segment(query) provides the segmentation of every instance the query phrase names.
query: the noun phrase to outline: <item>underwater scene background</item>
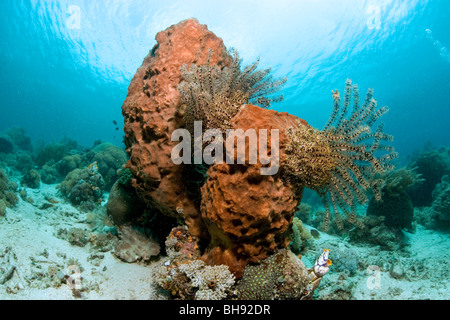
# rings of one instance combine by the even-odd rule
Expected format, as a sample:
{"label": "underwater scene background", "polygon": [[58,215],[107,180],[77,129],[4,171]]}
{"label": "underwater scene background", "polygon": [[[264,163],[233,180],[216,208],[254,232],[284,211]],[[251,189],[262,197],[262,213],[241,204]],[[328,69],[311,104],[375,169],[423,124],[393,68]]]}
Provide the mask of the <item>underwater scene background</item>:
{"label": "underwater scene background", "polygon": [[[450,79],[449,25],[450,5],[446,0],[235,1],[71,0],[67,1],[5,0],[0,2],[0,96],[0,299],[361,299],[449,299],[450,199],[450,132],[448,128]],[[228,66],[238,63],[237,77],[252,65],[259,70],[270,68],[274,80],[286,78],[276,93],[284,98],[270,105],[269,110],[290,113],[286,118],[280,113],[257,109],[226,119],[227,125],[243,125],[257,113],[254,124],[305,121],[325,134],[297,131],[279,139],[288,161],[276,177],[254,181],[251,166],[244,173],[205,164],[173,167],[164,130],[170,132],[188,118],[179,110],[167,116],[166,105],[190,105],[184,94],[193,88],[178,86],[181,79],[202,82],[201,72],[216,75],[214,68],[196,73],[170,69],[183,54],[171,49],[177,40],[195,48],[197,36],[200,44],[194,63]],[[380,140],[389,142],[384,151],[396,151],[388,166],[359,149],[353,155],[339,153],[356,142],[365,128],[349,130],[352,115],[362,118],[365,112],[377,122],[376,107],[363,103],[370,87],[379,109],[387,105],[390,111],[379,115],[385,126],[369,147],[376,151]],[[348,109],[349,117],[335,125],[338,131],[348,130],[344,145],[333,146],[339,138],[326,131],[327,120],[337,108],[336,101],[347,102],[358,85],[362,109]],[[298,160],[302,142],[318,138],[331,149],[312,152],[312,159],[320,158],[319,167],[334,173],[316,181],[316,166]],[[157,91],[168,82],[177,94],[169,90]],[[331,195],[329,204],[322,202],[324,191]],[[270,80],[260,89],[272,93]],[[346,172],[336,169],[337,163],[348,165]],[[146,104],[154,95],[160,105]],[[238,105],[254,102],[247,95]],[[257,75],[252,73],[244,80],[251,83]],[[234,76],[227,70],[222,77]],[[213,48],[208,57],[206,46]]]}

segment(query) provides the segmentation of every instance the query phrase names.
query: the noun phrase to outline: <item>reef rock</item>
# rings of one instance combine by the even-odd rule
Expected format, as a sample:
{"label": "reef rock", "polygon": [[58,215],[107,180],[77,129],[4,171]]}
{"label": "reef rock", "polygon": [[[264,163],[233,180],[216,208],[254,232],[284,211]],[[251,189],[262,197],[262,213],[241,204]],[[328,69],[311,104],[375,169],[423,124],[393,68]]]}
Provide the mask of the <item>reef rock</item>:
{"label": "reef rock", "polygon": [[[211,265],[226,264],[235,275],[239,278],[248,262],[257,262],[276,252],[279,248],[286,248],[290,241],[290,232],[289,227],[300,199],[302,190],[296,190],[282,180],[280,171],[273,175],[261,175],[260,170],[262,166],[259,157],[256,164],[250,164],[248,160],[250,140],[246,139],[245,148],[245,164],[214,164],[208,171],[208,180],[202,188],[202,197],[201,214],[211,237],[211,241],[206,252],[201,259]],[[281,167],[284,161],[284,152],[288,139],[286,132],[288,128],[297,124],[300,119],[287,113],[264,109],[251,105],[244,105],[239,112],[231,121],[234,129],[256,129],[259,147],[260,129],[279,129],[279,158]],[[269,135],[267,150],[271,150],[271,140]]]}
{"label": "reef rock", "polygon": [[146,58],[130,83],[127,97],[122,108],[125,123],[124,127],[126,150],[130,158],[126,165],[131,171],[133,175],[132,185],[137,191],[140,197],[149,205],[167,215],[174,216],[182,216],[194,235],[198,234],[201,230],[196,228],[200,223],[199,210],[189,198],[184,184],[182,175],[183,167],[173,163],[171,159],[171,150],[178,142],[171,142],[171,135],[174,130],[183,126],[183,119],[180,107],[180,97],[177,88],[182,78],[180,69],[183,65],[200,64],[206,64],[208,57],[211,64],[226,65],[230,63],[230,59],[222,40],[209,31],[206,26],[200,24],[196,19],[189,19],[172,26],[156,35],[157,43]]}

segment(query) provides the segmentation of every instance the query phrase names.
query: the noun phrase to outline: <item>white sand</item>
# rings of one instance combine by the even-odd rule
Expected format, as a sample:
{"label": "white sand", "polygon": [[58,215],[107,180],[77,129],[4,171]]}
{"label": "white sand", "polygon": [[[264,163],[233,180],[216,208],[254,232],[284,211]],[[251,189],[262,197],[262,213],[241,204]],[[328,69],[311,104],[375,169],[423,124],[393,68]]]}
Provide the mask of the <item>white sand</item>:
{"label": "white sand", "polygon": [[[353,299],[364,300],[446,300],[450,299],[449,273],[450,269],[450,235],[424,229],[420,224],[414,234],[405,233],[405,240],[408,245],[399,251],[383,251],[376,247],[362,244],[358,245],[353,244],[344,239],[323,234],[320,239],[314,241],[314,247],[317,253],[324,248],[337,247],[341,250],[350,250],[357,255],[357,269],[354,275],[348,276],[345,271],[338,271],[334,268],[340,261],[333,260],[333,249],[330,253],[330,257],[333,261],[330,271],[324,278],[318,290],[318,297],[324,298],[337,296],[330,293],[336,292],[336,288],[351,292]],[[312,249],[302,260],[309,268],[315,259]]]}
{"label": "white sand", "polygon": [[[45,288],[49,282],[48,267],[59,265],[65,273],[70,274],[67,268],[70,258],[76,259],[83,269],[81,275],[82,299],[160,299],[152,284],[150,267],[141,265],[122,262],[113,255],[111,251],[103,253],[104,259],[97,259],[100,265],[95,266],[95,261],[88,259],[89,255],[99,253],[89,244],[83,247],[74,246],[56,236],[58,229],[63,228],[79,227],[89,229],[84,221],[87,213],[81,213],[76,209],[57,196],[56,185],[42,185],[39,190],[27,189],[27,193],[34,201],[33,205],[21,199],[18,205],[13,209],[7,209],[6,218],[0,218],[0,251],[7,247],[11,247],[17,258],[17,269],[20,273],[14,273],[13,277],[0,287],[0,299],[76,299],[64,279],[59,287],[52,287]],[[42,203],[46,203],[45,196],[61,201],[53,207],[45,210],[37,209]],[[40,272],[44,274],[44,280],[32,279]],[[48,253],[48,258],[42,255],[45,249]],[[20,279],[19,274],[24,278]]]}

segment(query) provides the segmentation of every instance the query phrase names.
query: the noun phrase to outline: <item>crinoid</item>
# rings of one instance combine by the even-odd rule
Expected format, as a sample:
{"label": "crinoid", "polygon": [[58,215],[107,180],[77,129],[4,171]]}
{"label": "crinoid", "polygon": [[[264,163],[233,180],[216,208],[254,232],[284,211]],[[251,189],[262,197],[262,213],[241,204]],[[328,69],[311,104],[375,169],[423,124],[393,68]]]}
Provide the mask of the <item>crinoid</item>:
{"label": "crinoid", "polygon": [[271,69],[257,70],[259,59],[252,64],[241,69],[241,60],[236,51],[232,50],[230,54],[232,58],[230,66],[222,67],[215,65],[210,65],[209,58],[206,65],[199,65],[194,64],[190,66],[184,65],[181,70],[183,79],[178,88],[181,98],[186,128],[192,133],[194,121],[202,121],[203,130],[210,129],[225,130],[231,128],[230,121],[238,111],[243,104],[253,103],[266,108],[270,106],[272,102],[277,102],[283,99],[281,95],[277,97],[268,97],[275,92],[286,82],[286,78],[273,80],[270,74]]}
{"label": "crinoid", "polygon": [[[387,107],[377,108],[377,102],[373,97],[373,90],[369,89],[364,102],[360,105],[358,88],[356,84],[352,86],[351,80],[347,80],[346,84],[343,105],[338,90],[332,93],[334,104],[333,111],[324,129],[320,131],[311,127],[299,124],[298,128],[291,128],[288,133],[290,138],[286,151],[286,163],[284,172],[287,179],[300,187],[304,186],[317,191],[323,200],[326,211],[324,225],[324,229],[328,229],[330,217],[330,202],[333,209],[336,223],[341,230],[343,226],[338,207],[347,214],[349,222],[359,224],[356,218],[356,210],[357,204],[364,204],[368,201],[367,191],[372,190],[376,200],[381,200],[381,187],[383,183],[380,174],[392,169],[391,160],[395,159],[397,155],[392,146],[381,143],[385,141],[393,141],[393,136],[383,133],[383,124],[379,124],[373,133],[371,129],[380,117],[388,111]],[[353,105],[350,109],[353,92]]]}

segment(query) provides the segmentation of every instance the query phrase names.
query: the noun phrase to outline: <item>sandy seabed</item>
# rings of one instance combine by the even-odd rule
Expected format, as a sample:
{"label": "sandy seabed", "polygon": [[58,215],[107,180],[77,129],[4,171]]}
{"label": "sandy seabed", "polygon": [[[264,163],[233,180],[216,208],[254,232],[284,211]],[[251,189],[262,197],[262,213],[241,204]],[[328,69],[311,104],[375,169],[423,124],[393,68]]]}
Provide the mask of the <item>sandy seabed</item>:
{"label": "sandy seabed", "polygon": [[[128,300],[135,299],[144,300],[149,299],[154,300],[167,299],[166,295],[159,290],[152,277],[157,260],[147,265],[123,262],[116,257],[112,251],[102,252],[90,243],[82,247],[72,245],[57,235],[61,228],[75,228],[89,229],[85,214],[60,198],[56,185],[41,184],[40,189],[27,189],[27,195],[32,198],[33,203],[20,199],[19,204],[12,209],[8,208],[5,217],[0,217],[0,267],[3,275],[0,280],[0,300],[32,300],[85,299],[91,300],[112,299]],[[315,299],[357,299],[361,300],[412,299],[450,299],[449,278],[450,240],[448,235],[428,230],[418,226],[414,234],[405,234],[406,246],[398,251],[384,251],[374,246],[349,243],[347,239],[322,233],[320,239],[314,240],[311,247],[301,259],[307,267],[311,267],[315,259],[324,248],[329,248],[333,266],[323,280],[315,295]],[[39,209],[50,198],[59,202],[44,210]],[[73,279],[79,279],[75,286],[66,279],[71,273]],[[333,252],[340,253],[338,258],[333,258]],[[3,276],[12,269],[13,273],[6,277]]]}

